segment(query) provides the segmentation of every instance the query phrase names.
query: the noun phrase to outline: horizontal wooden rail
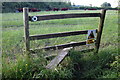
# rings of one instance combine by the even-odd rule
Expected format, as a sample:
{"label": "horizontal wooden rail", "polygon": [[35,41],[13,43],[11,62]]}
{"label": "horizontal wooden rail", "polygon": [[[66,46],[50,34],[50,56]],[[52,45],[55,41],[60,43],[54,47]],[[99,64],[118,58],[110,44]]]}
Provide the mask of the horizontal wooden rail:
{"label": "horizontal wooden rail", "polygon": [[[54,19],[59,19],[70,18],[74,18],[87,17],[101,17],[101,13],[76,13],[72,14],[60,14],[48,15],[34,16],[29,16],[29,21],[33,21],[32,17],[33,19],[35,16],[35,21],[49,20]],[[36,20],[36,18],[37,18],[37,19]]]}
{"label": "horizontal wooden rail", "polygon": [[[28,39],[33,40],[45,39],[52,38],[61,37],[70,36],[83,34],[87,34],[88,30],[84,30],[82,31],[77,31],[69,32],[55,33],[51,34],[37,35],[32,35],[28,37],[30,38]],[[97,30],[96,31],[97,33]]]}
{"label": "horizontal wooden rail", "polygon": [[86,41],[82,41],[84,42],[77,42],[65,44],[60,45],[50,46],[43,48],[31,49],[29,50],[32,52],[36,51],[44,49],[42,50],[53,50],[62,49],[70,47],[81,46],[82,45],[86,45]]}

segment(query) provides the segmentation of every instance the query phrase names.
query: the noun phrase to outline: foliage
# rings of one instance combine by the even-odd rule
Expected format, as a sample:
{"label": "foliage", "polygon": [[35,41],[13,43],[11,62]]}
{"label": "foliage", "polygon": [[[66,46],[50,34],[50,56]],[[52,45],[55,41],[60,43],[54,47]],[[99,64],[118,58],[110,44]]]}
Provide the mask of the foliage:
{"label": "foliage", "polygon": [[2,63],[3,67],[2,69],[3,71],[2,77],[5,78],[17,78],[15,79],[29,78],[32,76],[31,71],[32,66],[31,65],[31,59],[26,55],[22,55],[18,54],[14,56],[12,60],[11,58],[13,57],[8,57],[6,58],[3,54],[3,63],[2,61],[3,65]]}
{"label": "foliage", "polygon": [[[81,53],[76,51],[72,51],[70,54],[71,64],[74,65],[72,68],[69,69],[75,68],[73,70],[74,78],[80,79],[85,78],[85,79],[88,78],[96,78],[96,80],[100,78],[117,78],[119,76],[118,73],[119,75],[118,71],[119,73],[118,69],[113,69],[113,67],[111,67],[112,61],[113,63],[115,59],[115,55],[117,55],[117,52],[115,51],[115,52],[113,51],[112,53],[112,51],[110,52],[106,50],[101,50],[103,51],[99,52],[100,53],[95,55],[91,52],[92,53],[88,52],[90,53]],[[117,50],[115,48],[113,50]],[[114,55],[113,54],[114,52]]]}
{"label": "foliage", "polygon": [[105,2],[100,6],[102,7],[108,9],[106,8],[111,8],[111,4],[106,2]]}
{"label": "foliage", "polygon": [[77,10],[97,10],[106,9],[113,10],[117,10],[119,8],[115,7],[117,8],[107,7],[108,8],[104,7],[95,7],[85,6],[82,6],[78,7],[73,7],[70,9]]}
{"label": "foliage", "polygon": [[17,10],[15,9],[26,7],[32,8],[36,8],[40,10],[47,10],[55,8],[70,8],[71,7],[71,3],[69,2],[3,2],[2,5],[2,11],[5,12],[14,12]]}

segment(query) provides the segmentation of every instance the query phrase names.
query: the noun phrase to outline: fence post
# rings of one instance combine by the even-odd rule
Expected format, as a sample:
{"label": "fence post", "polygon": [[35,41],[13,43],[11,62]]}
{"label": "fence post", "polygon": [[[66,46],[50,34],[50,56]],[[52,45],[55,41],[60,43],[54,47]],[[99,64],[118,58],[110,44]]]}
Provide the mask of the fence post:
{"label": "fence post", "polygon": [[95,47],[96,47],[96,53],[98,53],[100,44],[102,32],[104,24],[105,14],[106,14],[106,10],[105,9],[103,10],[102,11],[100,18],[100,23],[98,27],[97,35]]}
{"label": "fence post", "polygon": [[23,18],[24,30],[24,36],[25,46],[25,50],[26,52],[29,51],[30,47],[29,34],[29,19],[28,12],[28,8],[23,8]]}

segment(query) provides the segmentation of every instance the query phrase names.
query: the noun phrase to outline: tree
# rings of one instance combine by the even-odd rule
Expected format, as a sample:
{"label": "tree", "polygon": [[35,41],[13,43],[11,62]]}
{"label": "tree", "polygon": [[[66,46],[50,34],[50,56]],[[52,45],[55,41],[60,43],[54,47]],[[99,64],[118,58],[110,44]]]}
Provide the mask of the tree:
{"label": "tree", "polygon": [[111,8],[111,4],[106,2],[104,2],[101,6],[101,7],[106,8]]}
{"label": "tree", "polygon": [[15,9],[26,7],[32,8],[36,8],[40,10],[50,10],[54,8],[71,8],[71,3],[69,2],[3,2],[2,5],[2,12],[14,12],[17,10]]}

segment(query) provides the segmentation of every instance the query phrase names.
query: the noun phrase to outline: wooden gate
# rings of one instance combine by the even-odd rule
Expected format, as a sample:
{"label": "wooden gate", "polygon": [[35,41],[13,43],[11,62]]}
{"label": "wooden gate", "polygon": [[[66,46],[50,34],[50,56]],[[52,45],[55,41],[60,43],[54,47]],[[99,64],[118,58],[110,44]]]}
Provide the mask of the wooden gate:
{"label": "wooden gate", "polygon": [[[95,49],[97,54],[99,49],[101,37],[104,23],[105,16],[106,10],[102,10],[102,12],[100,13],[82,13],[62,14],[47,15],[37,16],[29,16],[28,13],[28,8],[23,8],[23,17],[24,21],[23,19],[24,23],[24,35],[25,47],[25,51],[30,51],[39,50],[39,48],[33,49],[35,50],[31,49],[30,48],[30,41],[35,40],[46,39],[53,38],[62,37],[69,36],[78,35],[87,34],[88,32],[88,30],[77,31],[67,32],[55,33],[51,34],[35,35],[29,35],[29,21],[40,21],[47,20],[58,19],[73,18],[80,18],[95,17],[99,17],[100,19],[99,26],[98,24],[98,29],[95,29],[97,33],[97,35],[95,43]],[[77,46],[86,45],[86,41],[82,41],[84,42],[78,42],[65,44],[53,46],[45,47],[46,48],[42,48],[40,49],[48,50],[53,49],[51,50],[62,49],[70,47],[74,47]]]}

